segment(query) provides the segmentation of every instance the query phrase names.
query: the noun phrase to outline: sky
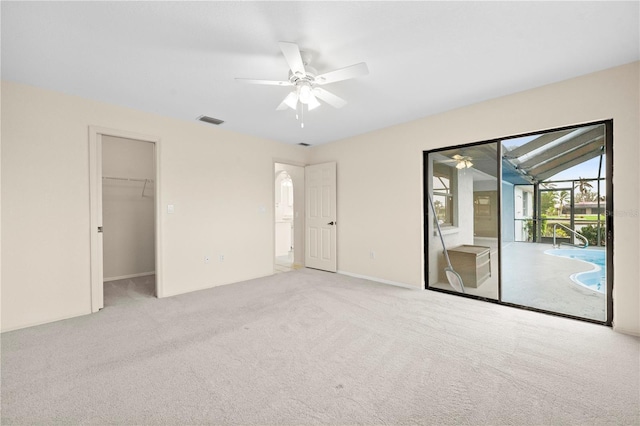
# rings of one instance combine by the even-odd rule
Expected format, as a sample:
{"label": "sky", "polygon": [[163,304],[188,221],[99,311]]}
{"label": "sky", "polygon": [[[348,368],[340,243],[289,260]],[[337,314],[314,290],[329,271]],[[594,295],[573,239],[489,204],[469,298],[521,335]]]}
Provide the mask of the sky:
{"label": "sky", "polygon": [[[583,178],[595,178],[598,176],[598,172],[600,157],[597,157],[590,160],[563,171],[549,178],[548,180],[563,180]],[[603,154],[603,161],[601,177],[606,177],[606,158]]]}

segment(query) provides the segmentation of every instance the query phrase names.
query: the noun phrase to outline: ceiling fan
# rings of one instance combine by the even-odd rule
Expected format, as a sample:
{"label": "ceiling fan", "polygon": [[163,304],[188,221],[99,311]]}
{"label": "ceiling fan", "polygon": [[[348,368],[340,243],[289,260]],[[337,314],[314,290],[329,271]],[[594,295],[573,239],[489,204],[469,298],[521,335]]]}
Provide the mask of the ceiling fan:
{"label": "ceiling fan", "polygon": [[290,86],[294,88],[278,106],[276,110],[284,110],[288,107],[296,110],[296,117],[301,119],[301,127],[305,127],[302,118],[305,106],[310,111],[321,105],[318,98],[335,108],[340,108],[346,105],[347,101],[319,86],[366,75],[369,73],[367,65],[363,62],[318,75],[317,70],[310,66],[311,56],[308,52],[301,51],[296,43],[288,42],[279,42],[280,48],[290,69],[288,79],[280,81],[236,78],[236,81],[252,84],[284,86]]}
{"label": "ceiling fan", "polygon": [[464,156],[456,154],[456,155],[452,156],[452,159],[456,161],[456,168],[458,169],[462,169],[469,168],[473,166],[472,159],[472,157],[468,156]]}

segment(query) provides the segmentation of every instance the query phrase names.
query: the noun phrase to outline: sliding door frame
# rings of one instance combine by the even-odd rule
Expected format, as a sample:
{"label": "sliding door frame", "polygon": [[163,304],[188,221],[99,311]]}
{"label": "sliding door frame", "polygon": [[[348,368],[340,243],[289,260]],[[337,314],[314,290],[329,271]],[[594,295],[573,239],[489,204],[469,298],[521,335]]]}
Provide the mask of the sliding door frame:
{"label": "sliding door frame", "polygon": [[[613,215],[614,209],[613,176],[614,171],[613,158],[613,119],[583,123],[514,135],[488,140],[438,148],[423,152],[423,232],[424,288],[428,290],[440,292],[526,310],[608,326],[612,326],[613,320],[613,296],[614,274],[613,262],[614,248],[614,224]],[[429,154],[455,149],[465,148],[497,142],[498,204],[502,213],[503,186],[502,181],[502,142],[506,140],[584,127],[593,125],[604,125],[605,138],[604,142],[606,161],[606,174],[605,178],[606,198],[605,203],[606,249],[606,298],[605,321],[601,321],[514,303],[502,301],[502,214],[498,214],[498,300],[429,286],[429,225],[433,219],[428,200],[431,186]],[[538,208],[538,193],[534,197],[534,210]],[[536,232],[540,226],[536,223]]]}

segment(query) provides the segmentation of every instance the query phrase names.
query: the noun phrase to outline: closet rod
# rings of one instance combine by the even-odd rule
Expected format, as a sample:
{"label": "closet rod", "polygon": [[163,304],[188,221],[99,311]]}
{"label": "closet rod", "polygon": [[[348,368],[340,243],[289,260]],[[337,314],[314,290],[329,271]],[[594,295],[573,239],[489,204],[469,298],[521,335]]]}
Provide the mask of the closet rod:
{"label": "closet rod", "polygon": [[117,177],[103,176],[102,179],[113,180],[130,181],[141,182],[145,182],[145,183],[149,182],[153,182],[153,179],[135,178],[121,177]]}
{"label": "closet rod", "polygon": [[144,182],[144,185],[142,191],[141,197],[144,198],[145,196],[145,191],[148,183],[153,183],[153,179],[135,178],[121,177],[103,176],[102,179],[105,180],[112,180],[127,181],[140,182]]}

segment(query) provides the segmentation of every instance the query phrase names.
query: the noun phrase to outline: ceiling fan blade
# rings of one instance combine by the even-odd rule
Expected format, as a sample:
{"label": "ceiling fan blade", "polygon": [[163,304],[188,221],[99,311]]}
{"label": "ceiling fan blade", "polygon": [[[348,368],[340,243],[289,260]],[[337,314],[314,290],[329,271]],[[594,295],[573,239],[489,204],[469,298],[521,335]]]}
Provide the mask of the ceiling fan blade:
{"label": "ceiling fan blade", "polygon": [[335,82],[353,78],[366,75],[369,73],[366,63],[363,62],[356,64],[326,73],[319,75],[315,78],[315,82],[321,85]]}
{"label": "ceiling fan blade", "polygon": [[313,94],[330,105],[335,108],[340,108],[347,104],[347,101],[328,91],[324,89],[316,87],[313,91]]}
{"label": "ceiling fan blade", "polygon": [[292,84],[291,82],[287,81],[281,81],[265,80],[253,79],[239,78],[235,78],[235,80],[239,82],[251,84],[266,85],[287,86],[291,86]]}
{"label": "ceiling fan blade", "polygon": [[301,77],[305,76],[306,73],[300,50],[297,44],[289,42],[279,42],[279,44],[286,61],[294,75]]}
{"label": "ceiling fan blade", "polygon": [[282,102],[276,109],[277,110],[284,110],[288,107],[293,108],[291,109],[296,109],[297,104],[298,100],[297,94],[295,92],[291,92]]}

